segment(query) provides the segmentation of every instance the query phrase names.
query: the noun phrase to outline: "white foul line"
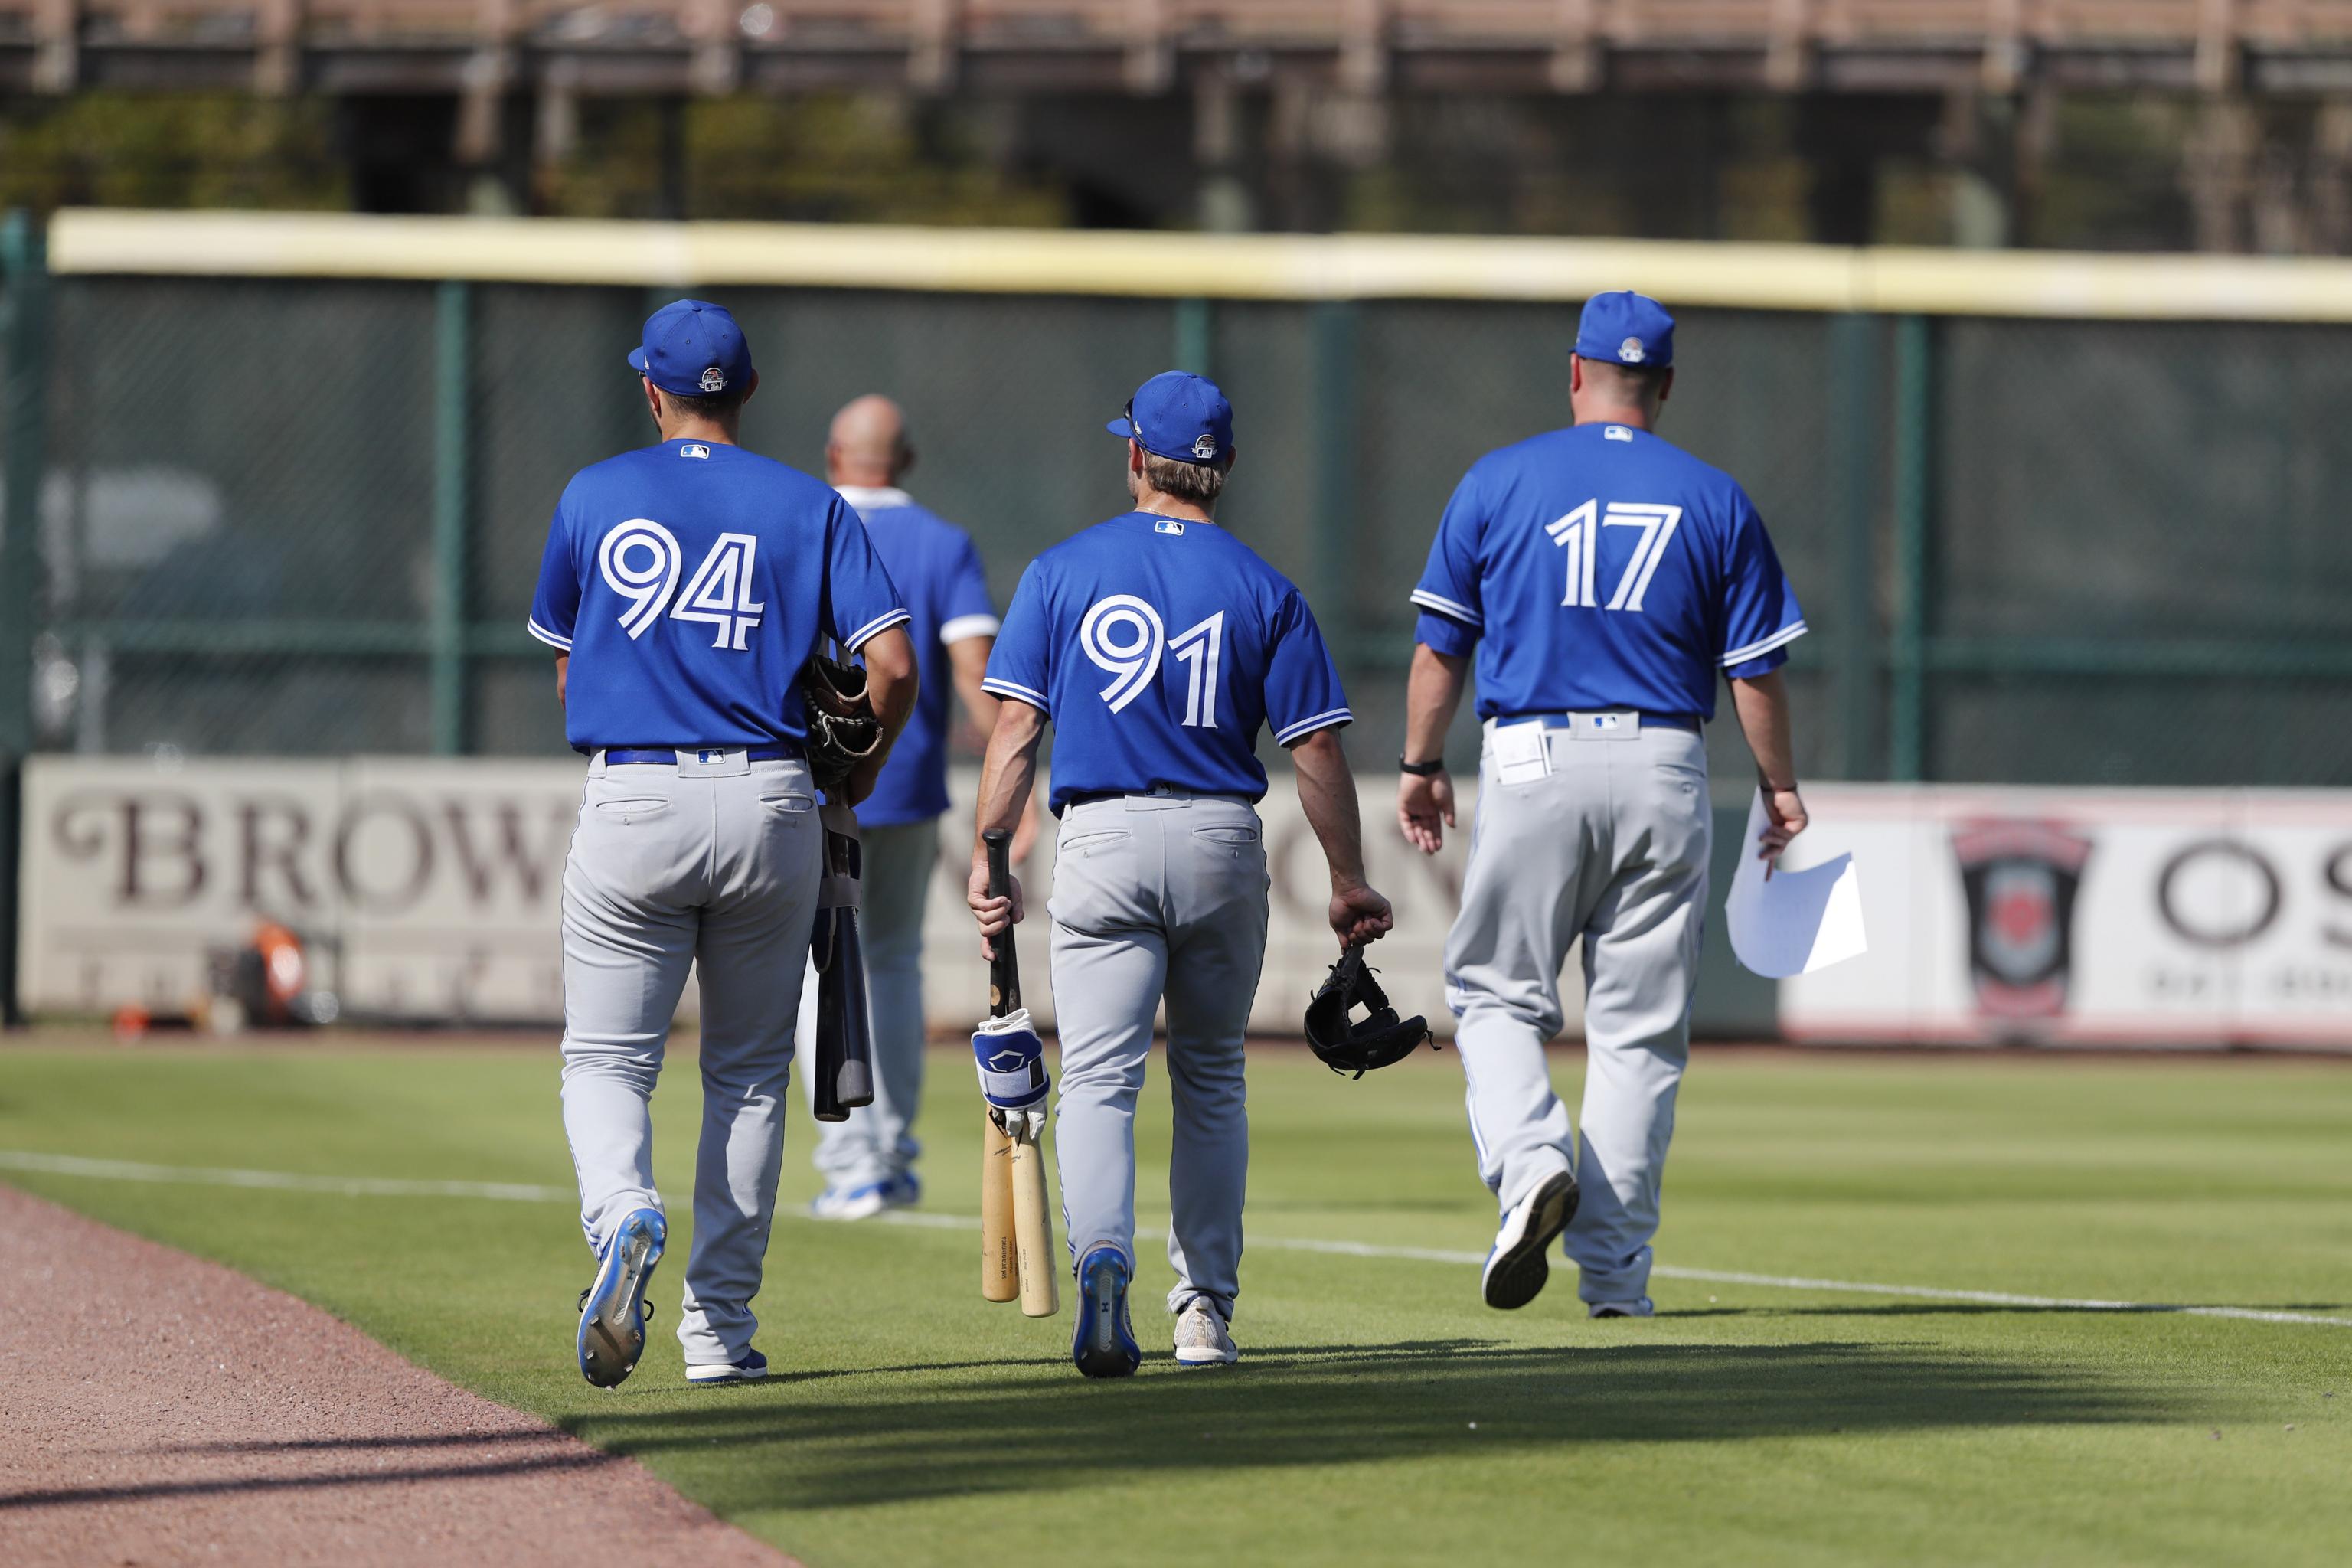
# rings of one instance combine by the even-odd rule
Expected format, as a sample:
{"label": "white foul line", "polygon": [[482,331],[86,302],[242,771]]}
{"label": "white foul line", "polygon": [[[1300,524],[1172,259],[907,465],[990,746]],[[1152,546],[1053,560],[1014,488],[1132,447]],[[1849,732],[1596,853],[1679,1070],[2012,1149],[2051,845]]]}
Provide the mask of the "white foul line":
{"label": "white foul line", "polygon": [[576,1202],[574,1190],[535,1184],[330,1176],[247,1170],[174,1166],[18,1151],[0,1151],[0,1168],[97,1179],[172,1184],[190,1184],[319,1193],[347,1196],[465,1197],[521,1202]]}
{"label": "white foul line", "polygon": [[[540,1184],[331,1176],[250,1170],[177,1166],[0,1149],[0,1168],[94,1179],[316,1193],[344,1196],[446,1197],[567,1204],[577,1202],[574,1189]],[[1658,1265],[1652,1271],[1657,1278],[1768,1289],[1882,1296],[2033,1309],[2131,1314],[2167,1314],[2352,1329],[2352,1318],[2230,1306],[2148,1303],[1769,1275]],[[1485,1253],[1324,1239],[1253,1237],[1247,1242],[1253,1249],[1479,1267]],[[900,1210],[876,1216],[882,1224],[910,1228],[972,1230],[980,1222],[971,1216]],[[1139,1226],[1139,1238],[1160,1238],[1165,1233]],[[795,1210],[783,1210],[778,1217],[806,1217]]]}

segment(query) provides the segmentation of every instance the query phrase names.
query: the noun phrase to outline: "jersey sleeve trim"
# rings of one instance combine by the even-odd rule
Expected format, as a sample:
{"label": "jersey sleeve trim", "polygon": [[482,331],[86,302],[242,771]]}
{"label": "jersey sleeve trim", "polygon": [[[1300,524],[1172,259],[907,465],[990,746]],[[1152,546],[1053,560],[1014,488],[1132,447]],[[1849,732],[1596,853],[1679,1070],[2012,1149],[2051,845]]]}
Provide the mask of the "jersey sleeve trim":
{"label": "jersey sleeve trim", "polygon": [[1276,731],[1275,737],[1277,744],[1287,746],[1293,741],[1318,729],[1334,728],[1352,722],[1352,711],[1343,707],[1314,715],[1298,721]]}
{"label": "jersey sleeve trim", "polygon": [[986,677],[982,683],[982,689],[997,696],[1021,701],[1050,715],[1051,707],[1049,699],[1043,693],[1023,685],[999,677]]}
{"label": "jersey sleeve trim", "polygon": [[844,640],[845,648],[854,653],[866,643],[882,632],[911,619],[910,612],[903,608],[896,608],[867,623]]}
{"label": "jersey sleeve trim", "polygon": [[1484,619],[1482,615],[1467,606],[1424,589],[1417,589],[1410,595],[1410,602],[1463,623],[1475,628],[1483,629]]}
{"label": "jersey sleeve trim", "polygon": [[1726,668],[1750,660],[1779,648],[1808,632],[1805,621],[1800,620],[1765,638],[1739,648],[1728,650],[1720,657],[1719,663]]}
{"label": "jersey sleeve trim", "polygon": [[527,619],[526,626],[530,635],[541,641],[561,651],[570,652],[572,646],[572,639],[562,637],[540,626],[535,619]]}
{"label": "jersey sleeve trim", "polygon": [[993,637],[1001,630],[1001,619],[993,615],[973,614],[951,617],[940,626],[939,641],[945,646],[977,637]]}

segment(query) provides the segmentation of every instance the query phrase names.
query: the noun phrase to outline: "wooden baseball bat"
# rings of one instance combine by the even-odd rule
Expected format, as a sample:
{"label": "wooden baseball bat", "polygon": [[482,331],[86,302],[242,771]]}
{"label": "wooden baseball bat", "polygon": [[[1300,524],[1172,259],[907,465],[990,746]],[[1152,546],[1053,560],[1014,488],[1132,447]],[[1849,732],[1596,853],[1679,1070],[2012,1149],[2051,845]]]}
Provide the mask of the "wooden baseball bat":
{"label": "wooden baseball bat", "polygon": [[[1058,1262],[1054,1249],[1044,1153],[1033,1136],[1024,1134],[1012,1139],[1010,1171],[1020,1301],[1025,1317],[1049,1317],[1058,1311]],[[991,963],[991,1002],[992,1016],[1003,1017],[1022,1007],[1018,963],[1013,928],[1008,928],[994,939],[995,956]],[[997,897],[1010,892],[1009,831],[996,828],[982,835],[988,863],[990,893]]]}
{"label": "wooden baseball bat", "polygon": [[1013,1143],[993,1114],[983,1111],[982,1198],[982,1296],[986,1301],[1005,1303],[1020,1294],[1020,1275],[1014,1231]]}
{"label": "wooden baseball bat", "polygon": [[1055,1248],[1048,1203],[1045,1153],[1033,1136],[1024,1136],[1013,1142],[1011,1164],[1021,1309],[1025,1317],[1052,1317],[1057,1312],[1059,1260]]}

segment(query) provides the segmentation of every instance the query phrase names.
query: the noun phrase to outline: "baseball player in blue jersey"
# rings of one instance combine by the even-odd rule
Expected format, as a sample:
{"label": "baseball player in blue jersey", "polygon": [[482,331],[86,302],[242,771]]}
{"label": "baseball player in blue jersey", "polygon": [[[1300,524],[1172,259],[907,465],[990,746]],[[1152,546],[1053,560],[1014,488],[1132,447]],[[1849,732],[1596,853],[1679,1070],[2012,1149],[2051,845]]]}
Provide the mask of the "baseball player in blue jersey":
{"label": "baseball player in blue jersey", "polygon": [[[1710,806],[1702,727],[1715,713],[1717,672],[1728,677],[1738,719],[1757,762],[1770,820],[1757,851],[1774,858],[1807,822],[1793,770],[1782,662],[1805,625],[1759,514],[1737,482],[1652,433],[1673,384],[1673,320],[1651,299],[1620,292],[1594,297],[1584,310],[1570,371],[1574,425],[1488,454],[1454,492],[1412,601],[1422,610],[1410,682],[1399,822],[1408,842],[1434,854],[1455,814],[1441,752],[1474,648],[1483,742],[1477,811],[1460,912],[1446,946],[1445,965],[1476,1159],[1503,1217],[1482,1276],[1485,1300],[1497,1309],[1521,1307],[1545,1286],[1550,1240],[1563,1233],[1591,1317],[1648,1317],[1651,1250],[1676,1092],[1687,1056],[1689,1007],[1707,896]],[[1588,1065],[1579,1142],[1550,1085],[1542,1047],[1563,1025],[1558,978],[1570,946],[1582,939]]]}
{"label": "baseball player in blue jersey", "polygon": [[583,1299],[576,1352],[588,1382],[608,1387],[628,1376],[643,1352],[645,1287],[667,1241],[663,1198],[653,1183],[649,1101],[689,965],[700,981],[703,1111],[679,1338],[691,1383],[735,1382],[765,1374],[751,1304],[761,1280],[781,1162],[782,1118],[799,994],[814,917],[822,847],[800,674],[824,637],[863,655],[883,742],[848,780],[851,802],[868,793],[916,697],[916,660],[905,608],[854,510],[825,484],[737,446],[740,409],[758,384],[743,333],[718,305],[680,300],[652,315],[630,359],[662,439],[575,474],[556,506],[528,628],[554,648],[569,741],[592,760],[562,889],[565,1008],[562,1105],[598,1272]]}
{"label": "baseball player in blue jersey", "polygon": [[[1056,1144],[1065,1217],[1079,1291],[1073,1358],[1087,1376],[1127,1376],[1140,1363],[1126,1305],[1134,1271],[1134,1115],[1157,1011],[1164,998],[1175,1127],[1170,1174],[1175,1360],[1185,1366],[1231,1364],[1248,1151],[1243,1037],[1260,974],[1266,935],[1268,876],[1255,805],[1268,785],[1254,748],[1262,725],[1291,752],[1300,799],[1331,869],[1330,926],[1344,943],[1373,940],[1391,928],[1390,904],[1364,881],[1355,785],[1336,731],[1352,718],[1321,634],[1299,591],[1212,519],[1234,457],[1231,406],[1210,381],[1173,371],[1149,381],[1108,428],[1126,439],[1126,479],[1135,508],[1042,553],[1023,574],[987,669],[986,688],[1005,700],[983,766],[977,828],[1012,829],[1031,790],[1044,725],[1054,723],[1051,807],[1060,819],[1051,914],[1051,964],[1063,1072]],[[1020,887],[991,898],[984,848],[976,839],[968,896],[991,957],[993,937],[1024,915]]]}
{"label": "baseball player in blue jersey", "polygon": [[[913,1166],[920,1147],[912,1133],[921,1095],[926,1034],[921,968],[923,919],[930,879],[939,863],[938,819],[948,809],[947,759],[953,702],[959,700],[983,735],[993,726],[999,701],[980,684],[999,624],[979,554],[968,532],[918,505],[897,483],[914,460],[899,407],[884,396],[867,395],[853,400],[835,416],[826,447],[827,479],[862,518],[874,550],[902,596],[917,656],[919,695],[887,764],[857,812],[863,848],[860,916],[871,1020],[874,1101],[850,1110],[847,1121],[820,1122],[814,1161],[828,1185],[810,1206],[816,1218],[858,1220],[919,1201],[921,1189]],[[802,990],[800,1039],[814,1038],[816,986],[812,980]],[[815,1074],[803,1075],[814,1106]],[[1025,839],[1015,839],[1014,858],[1025,853]]]}

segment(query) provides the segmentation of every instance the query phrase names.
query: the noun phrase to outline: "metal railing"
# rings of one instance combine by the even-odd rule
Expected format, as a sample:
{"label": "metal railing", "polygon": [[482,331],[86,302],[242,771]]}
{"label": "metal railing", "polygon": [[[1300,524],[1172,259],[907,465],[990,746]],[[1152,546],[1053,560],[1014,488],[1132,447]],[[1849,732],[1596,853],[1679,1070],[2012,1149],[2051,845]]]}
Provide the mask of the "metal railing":
{"label": "metal railing", "polygon": [[1738,85],[1876,90],[1979,86],[2004,92],[2036,76],[2083,85],[2145,84],[2220,90],[2278,75],[2305,89],[2352,78],[2352,0],[653,0],[611,7],[541,0],[0,0],[0,66],[39,91],[64,91],[89,81],[136,86],[250,84],[262,90],[375,90],[432,84],[495,92],[562,63],[581,89],[631,92],[898,80],[938,89],[967,68],[1010,62],[1064,85],[1165,90],[1183,60],[1211,60],[1245,79],[1278,61],[1319,61],[1347,84],[1374,91],[1400,74],[1458,89],[1475,79],[1581,91],[1620,78],[1626,86]]}

